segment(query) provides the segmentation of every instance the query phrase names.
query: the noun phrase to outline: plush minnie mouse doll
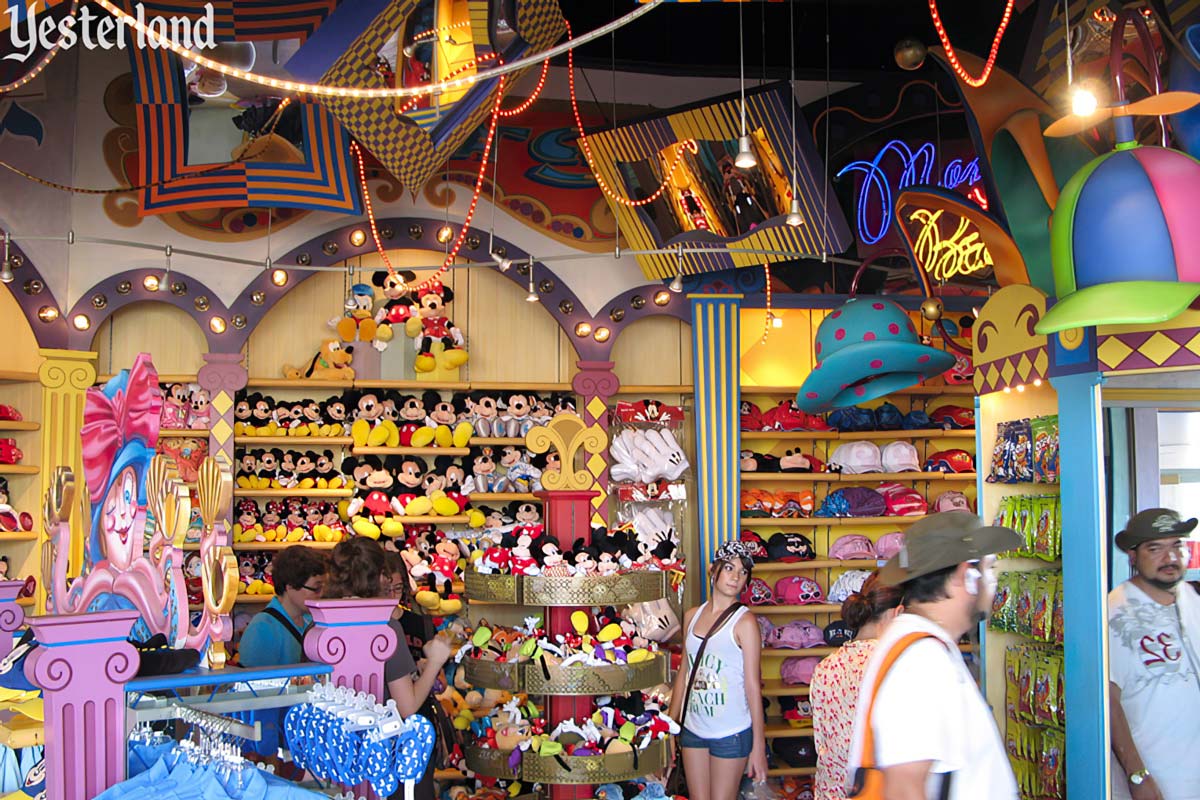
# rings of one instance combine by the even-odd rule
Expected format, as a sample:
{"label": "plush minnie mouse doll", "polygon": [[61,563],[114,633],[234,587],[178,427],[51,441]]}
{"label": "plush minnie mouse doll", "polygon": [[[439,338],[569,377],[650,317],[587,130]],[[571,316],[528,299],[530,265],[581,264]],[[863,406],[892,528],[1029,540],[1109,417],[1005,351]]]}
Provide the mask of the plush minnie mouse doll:
{"label": "plush minnie mouse doll", "polygon": [[163,403],[160,413],[160,427],[166,429],[186,429],[188,413],[191,399],[187,385],[180,383],[168,384],[163,394]]}
{"label": "plush minnie mouse doll", "polygon": [[197,384],[189,384],[189,403],[187,409],[186,428],[195,430],[211,428],[212,411],[210,405],[210,396],[208,391]]}
{"label": "plush minnie mouse doll", "polygon": [[544,534],[544,526],[542,522],[541,510],[538,505],[532,502],[513,501],[506,508],[506,514],[514,519],[515,523],[512,530],[514,534],[526,533],[534,539]]}
{"label": "plush minnie mouse doll", "polygon": [[242,498],[236,505],[237,516],[233,529],[233,537],[235,542],[249,542],[254,541],[265,532],[260,520],[259,510],[255,501],[248,498]]}
{"label": "plush minnie mouse doll", "polygon": [[527,531],[521,531],[506,535],[505,540],[510,551],[512,574],[534,576],[540,574],[540,569],[531,549],[534,537]]}
{"label": "plush minnie mouse doll", "polygon": [[[446,370],[457,368],[468,361],[469,355],[464,348],[465,340],[461,331],[445,314],[446,307],[454,298],[453,290],[435,280],[418,291],[417,315],[406,321],[406,332],[409,337],[416,339],[417,355],[414,361],[414,370],[418,372],[431,372],[438,366]],[[436,361],[431,351],[434,341],[441,341],[444,348],[440,358]]]}

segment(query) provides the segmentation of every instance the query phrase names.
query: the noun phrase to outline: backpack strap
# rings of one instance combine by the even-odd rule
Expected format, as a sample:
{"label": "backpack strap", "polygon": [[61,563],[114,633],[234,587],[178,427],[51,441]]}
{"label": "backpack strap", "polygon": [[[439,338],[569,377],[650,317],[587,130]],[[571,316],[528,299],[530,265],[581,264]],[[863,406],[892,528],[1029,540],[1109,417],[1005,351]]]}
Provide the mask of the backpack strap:
{"label": "backpack strap", "polygon": [[904,636],[894,643],[883,659],[875,676],[874,684],[871,686],[867,710],[865,715],[860,767],[864,769],[876,769],[873,724],[873,714],[878,692],[888,673],[898,658],[912,645],[925,638],[932,638],[945,645],[937,636],[927,632],[914,632]]}
{"label": "backpack strap", "polygon": [[279,621],[283,626],[296,640],[303,649],[303,635],[297,630],[289,619],[276,608],[267,607],[263,609],[263,613],[265,613]]}

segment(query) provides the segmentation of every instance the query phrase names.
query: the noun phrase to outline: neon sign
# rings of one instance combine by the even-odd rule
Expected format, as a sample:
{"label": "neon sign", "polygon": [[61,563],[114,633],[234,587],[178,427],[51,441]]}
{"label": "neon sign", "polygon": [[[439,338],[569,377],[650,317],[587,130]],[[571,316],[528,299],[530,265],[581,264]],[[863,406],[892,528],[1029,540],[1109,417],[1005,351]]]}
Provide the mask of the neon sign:
{"label": "neon sign", "polygon": [[993,261],[986,244],[982,241],[978,230],[970,230],[970,221],[964,217],[959,218],[957,228],[950,236],[942,238],[940,223],[944,210],[916,209],[909,216],[907,221],[921,224],[921,228],[912,246],[913,254],[919,264],[934,281],[945,282],[956,276],[966,276],[993,267]]}
{"label": "neon sign", "polygon": [[[863,177],[856,202],[856,229],[860,241],[868,245],[878,243],[887,233],[894,194],[910,186],[928,184],[937,161],[935,145],[927,141],[914,151],[902,140],[893,140],[886,143],[870,161],[859,160],[846,165],[837,174],[838,178],[849,172],[862,172]],[[944,167],[939,186],[951,190],[964,186],[972,187],[966,193],[969,198],[986,210],[986,195],[978,184],[982,179],[977,157],[966,162],[956,157]],[[899,177],[893,180],[884,169],[896,160],[900,163]]]}

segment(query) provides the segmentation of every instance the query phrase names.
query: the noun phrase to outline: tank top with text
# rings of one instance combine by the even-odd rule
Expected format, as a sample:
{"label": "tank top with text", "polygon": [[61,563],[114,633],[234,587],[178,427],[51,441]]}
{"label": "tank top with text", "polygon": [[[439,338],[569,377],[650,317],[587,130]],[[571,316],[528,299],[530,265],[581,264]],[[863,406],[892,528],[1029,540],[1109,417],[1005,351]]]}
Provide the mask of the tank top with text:
{"label": "tank top with text", "polygon": [[744,607],[738,610],[709,641],[700,664],[693,663],[703,638],[693,633],[696,622],[707,603],[697,610],[688,628],[685,644],[689,670],[696,670],[695,679],[688,702],[684,726],[695,735],[708,739],[722,738],[740,733],[751,726],[750,710],[745,690],[743,651],[733,635],[738,622],[748,609]]}

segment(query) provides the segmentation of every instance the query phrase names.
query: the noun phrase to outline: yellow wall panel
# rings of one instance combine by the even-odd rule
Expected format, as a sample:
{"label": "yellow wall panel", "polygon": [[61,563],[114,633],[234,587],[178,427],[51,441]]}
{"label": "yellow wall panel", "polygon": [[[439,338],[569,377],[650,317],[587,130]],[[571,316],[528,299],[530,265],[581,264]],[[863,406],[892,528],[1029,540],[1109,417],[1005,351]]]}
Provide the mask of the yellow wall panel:
{"label": "yellow wall panel", "polygon": [[10,291],[0,291],[0,334],[5,344],[4,370],[36,372],[42,361],[36,339],[19,305]]}
{"label": "yellow wall panel", "polygon": [[633,323],[624,329],[614,345],[610,359],[615,363],[614,370],[623,385],[677,385],[684,382],[683,363],[688,362],[689,376],[691,358],[690,327],[673,317],[658,316],[645,318]]}
{"label": "yellow wall panel", "polygon": [[92,343],[92,350],[98,353],[97,374],[106,375],[131,367],[136,356],[144,351],[150,353],[156,370],[162,374],[176,374],[195,375],[204,362],[202,356],[208,349],[204,333],[188,313],[172,305],[155,302],[140,302],[123,307],[112,314],[97,330]]}
{"label": "yellow wall panel", "polygon": [[322,340],[335,335],[326,323],[331,319],[340,318],[344,312],[345,287],[346,279],[343,273],[321,272],[305,280],[285,295],[271,308],[251,335],[248,344],[247,367],[251,378],[281,378],[283,364],[304,365],[318,349]]}
{"label": "yellow wall panel", "polygon": [[530,382],[534,383],[570,381],[570,375],[562,372],[564,358],[574,362],[576,355],[557,324],[541,303],[530,303],[525,300],[526,291],[507,278],[492,270],[472,269],[467,272],[467,320],[468,348],[472,357],[467,367],[470,381]]}

